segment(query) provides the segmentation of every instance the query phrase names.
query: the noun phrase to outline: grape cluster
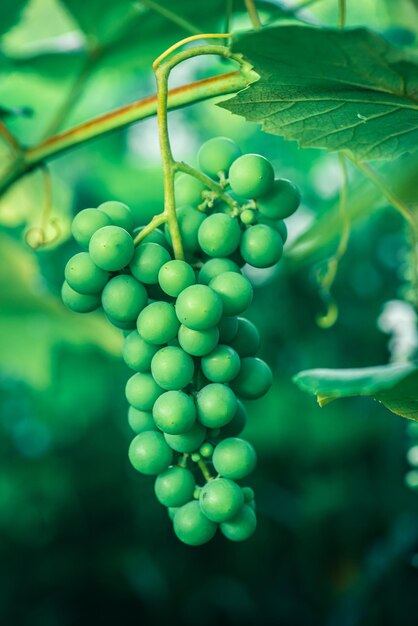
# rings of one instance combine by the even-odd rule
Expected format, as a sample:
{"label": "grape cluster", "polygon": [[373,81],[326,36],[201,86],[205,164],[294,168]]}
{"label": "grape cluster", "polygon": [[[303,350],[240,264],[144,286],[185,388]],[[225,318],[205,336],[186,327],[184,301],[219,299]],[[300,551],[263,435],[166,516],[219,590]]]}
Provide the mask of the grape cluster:
{"label": "grape cluster", "polygon": [[[72,257],[66,265],[62,297],[66,305],[74,311],[87,312],[101,307],[111,323],[125,331],[123,360],[134,373],[126,383],[126,397],[129,404],[128,421],[135,435],[129,449],[129,460],[138,472],[155,477],[155,496],[167,508],[177,537],[187,545],[199,545],[211,540],[219,527],[224,536],[233,541],[242,541],[251,536],[256,528],[254,493],[250,487],[240,484],[256,466],[256,454],[251,444],[239,436],[246,424],[247,414],[242,400],[253,400],[265,395],[272,383],[272,373],[267,364],[256,356],[260,341],[258,330],[243,314],[252,302],[253,286],[240,269],[247,263],[257,268],[270,267],[280,259],[286,237],[284,219],[295,211],[300,201],[298,190],[288,180],[274,178],[273,167],[268,160],[257,154],[242,155],[235,142],[219,136],[205,143],[198,154],[200,170],[218,184],[218,194],[198,179],[187,174],[179,175],[175,184],[178,223],[186,260],[174,258],[169,230],[154,229],[135,246],[134,240],[140,229],[134,229],[133,217],[127,205],[115,201],[107,202],[94,209],[86,209],[77,214],[72,225],[73,236],[85,250]],[[201,475],[203,484],[196,483],[196,475]],[[234,200],[233,206],[224,200],[229,197]]]}

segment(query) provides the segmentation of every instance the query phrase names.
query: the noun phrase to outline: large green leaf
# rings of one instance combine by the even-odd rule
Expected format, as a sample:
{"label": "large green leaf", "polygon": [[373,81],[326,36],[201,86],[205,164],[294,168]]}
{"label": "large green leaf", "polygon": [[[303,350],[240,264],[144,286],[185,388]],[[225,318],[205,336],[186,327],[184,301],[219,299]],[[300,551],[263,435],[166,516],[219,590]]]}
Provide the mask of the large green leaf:
{"label": "large green leaf", "polygon": [[354,396],[369,396],[380,402],[393,412],[404,417],[418,421],[418,364],[410,363],[403,363],[365,368],[351,369],[316,369],[299,372],[292,380],[303,390],[316,396],[319,404],[323,406],[336,399]]}
{"label": "large green leaf", "polygon": [[390,159],[417,148],[418,140],[418,65],[407,58],[405,53],[389,44],[382,38],[364,29],[341,31],[293,25],[285,25],[239,36],[234,43],[234,51],[242,53],[253,65],[260,79],[248,88],[222,104],[224,108],[249,120],[262,123],[264,130],[298,142],[302,146],[322,147],[331,150],[345,150],[362,160],[386,158]]}

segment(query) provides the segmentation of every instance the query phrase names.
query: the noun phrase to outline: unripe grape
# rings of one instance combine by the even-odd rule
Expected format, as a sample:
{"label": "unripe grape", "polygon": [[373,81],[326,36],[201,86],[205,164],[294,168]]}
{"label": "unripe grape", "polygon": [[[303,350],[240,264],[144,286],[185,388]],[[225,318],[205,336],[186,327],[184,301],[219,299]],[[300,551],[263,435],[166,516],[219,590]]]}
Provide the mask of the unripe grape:
{"label": "unripe grape", "polygon": [[150,304],[140,312],[137,323],[138,332],[144,340],[150,343],[160,345],[168,342],[176,337],[180,325],[177,318],[175,309],[173,305],[169,303],[158,301]]}
{"label": "unripe grape", "polygon": [[89,246],[89,251],[93,262],[104,270],[113,271],[120,270],[129,264],[134,253],[134,245],[131,235],[124,229],[118,226],[110,225],[99,229],[92,235]]}
{"label": "unripe grape", "polygon": [[175,259],[167,262],[160,268],[158,276],[158,281],[163,291],[173,297],[177,297],[183,290],[192,285],[195,284],[195,274],[193,269],[189,264],[184,261]]}
{"label": "unripe grape", "polygon": [[205,219],[200,226],[198,233],[198,237],[199,245],[205,253],[212,257],[226,257],[234,252],[237,248],[241,239],[241,231],[237,219],[226,214],[222,213],[214,213]]}
{"label": "unripe grape", "polygon": [[260,336],[257,327],[249,320],[243,317],[237,317],[238,325],[237,331],[235,335],[228,343],[238,354],[242,358],[255,355],[260,346]]}
{"label": "unripe grape", "polygon": [[256,454],[252,445],[244,439],[236,438],[227,438],[220,442],[215,448],[212,459],[215,469],[221,476],[235,480],[238,480],[245,477],[252,472],[256,464]]}
{"label": "unripe grape", "polygon": [[172,462],[173,456],[173,452],[167,444],[162,433],[155,431],[144,431],[136,436],[132,441],[129,450],[129,458],[132,465],[139,472],[148,475],[156,475],[165,470]]}
{"label": "unripe grape", "polygon": [[214,350],[207,355],[201,358],[201,366],[203,373],[209,381],[220,383],[225,383],[231,381],[237,376],[240,369],[240,359],[236,351],[226,345],[219,344]]}
{"label": "unripe grape", "polygon": [[141,337],[137,331],[133,331],[125,338],[122,355],[125,362],[128,367],[139,372],[149,372],[151,368],[151,362],[153,357],[158,350],[158,346],[148,343]]}
{"label": "unripe grape", "polygon": [[187,174],[183,173],[175,177],[175,190],[176,206],[182,207],[186,205],[191,206],[196,206],[202,203],[203,199],[202,193],[206,186],[199,180]]}
{"label": "unripe grape", "polygon": [[198,450],[201,445],[204,441],[206,437],[206,429],[200,423],[196,421],[190,430],[184,433],[175,435],[165,433],[164,436],[168,444],[174,451],[182,453],[190,453]]}
{"label": "unripe grape", "polygon": [[193,499],[193,495],[195,488],[195,480],[191,471],[185,468],[174,466],[167,469],[157,476],[154,489],[157,500],[166,507],[178,507],[182,506]]}
{"label": "unripe grape", "polygon": [[192,501],[177,509],[173,522],[174,531],[177,537],[185,544],[193,546],[201,545],[211,540],[217,531],[217,524],[211,521],[202,513],[199,502]]}
{"label": "unripe grape", "polygon": [[[141,244],[150,243],[155,243],[160,245],[166,249],[171,253],[171,247],[163,231],[158,228],[153,229],[143,240],[142,238]],[[146,227],[142,226],[135,229],[133,233],[135,237]]]}
{"label": "unripe grape", "polygon": [[206,330],[216,325],[222,316],[223,307],[221,298],[209,287],[204,285],[192,285],[181,292],[176,301],[176,313],[179,320],[182,324],[194,330]]}
{"label": "unripe grape", "polygon": [[130,406],[128,412],[128,421],[129,425],[133,431],[137,434],[146,431],[157,430],[157,427],[155,423],[151,413],[147,411],[142,411]]}
{"label": "unripe grape", "polygon": [[297,209],[300,203],[301,197],[298,188],[290,181],[286,179],[276,179],[270,192],[258,199],[257,204],[259,210],[262,215],[268,218],[277,220],[286,218],[293,214]]}
{"label": "unripe grape", "polygon": [[236,541],[237,542],[246,540],[254,534],[257,526],[257,519],[254,510],[248,505],[244,505],[239,513],[233,518],[221,524],[220,527],[221,531],[225,537],[232,541]]}
{"label": "unripe grape", "polygon": [[213,428],[222,427],[232,420],[237,410],[237,399],[234,393],[230,388],[223,384],[217,383],[211,383],[202,388],[196,395],[196,402],[198,418],[201,423],[209,428]]}
{"label": "unripe grape", "polygon": [[129,265],[132,274],[140,281],[146,284],[158,284],[158,274],[160,269],[166,262],[170,260],[170,255],[166,248],[156,243],[142,243],[136,247],[133,257]]}
{"label": "unripe grape", "polygon": [[102,305],[105,312],[112,320],[123,322],[135,320],[146,305],[148,300],[148,295],[144,286],[131,276],[122,274],[114,277],[108,282],[103,291],[102,296]]}
{"label": "unripe grape", "polygon": [[[193,254],[199,252],[200,250],[198,239],[198,232],[202,223],[207,217],[205,213],[191,206],[185,206],[178,209],[177,214],[177,219],[184,251],[187,253]],[[165,231],[166,237],[171,244],[172,242],[168,226],[166,224]]]}
{"label": "unripe grape", "polygon": [[129,207],[125,204],[121,202],[117,201],[108,201],[99,205],[98,209],[107,215],[108,215],[114,225],[118,226],[124,229],[130,233],[132,233],[134,225],[134,220],[133,215]]}
{"label": "unripe grape", "polygon": [[201,284],[208,285],[212,279],[222,273],[227,272],[240,272],[240,268],[235,262],[228,258],[212,258],[207,261],[203,265],[198,274],[198,282]]}
{"label": "unripe grape", "polygon": [[224,522],[234,517],[241,509],[244,503],[244,499],[241,488],[234,481],[224,478],[218,478],[208,482],[201,491],[199,500],[202,511],[208,519],[214,522]]}
{"label": "unripe grape", "polygon": [[151,363],[151,371],[153,376],[156,381],[163,389],[170,390],[180,390],[187,386],[192,380],[194,373],[194,365],[192,357],[179,347],[171,346],[167,346],[159,350],[154,356]]}
{"label": "unripe grape", "polygon": [[156,383],[151,374],[145,373],[137,373],[128,379],[125,390],[126,397],[129,404],[142,411],[151,411],[155,402],[159,396],[163,393],[163,389]]}
{"label": "unripe grape", "polygon": [[272,165],[265,157],[255,154],[245,154],[234,161],[229,171],[229,182],[233,191],[237,194],[245,198],[257,198],[266,194],[273,188],[274,180],[274,171]]}
{"label": "unripe grape", "polygon": [[106,284],[109,278],[109,273],[95,265],[88,252],[82,252],[73,256],[67,263],[65,269],[65,278],[70,287],[79,293],[87,295],[100,293]]}
{"label": "unripe grape", "polygon": [[227,317],[222,317],[218,324],[219,334],[219,342],[224,344],[228,344],[236,335],[238,331],[238,318],[234,316],[225,316]]}
{"label": "unripe grape", "polygon": [[220,172],[226,174],[232,164],[241,154],[241,150],[234,141],[226,137],[215,137],[205,142],[201,147],[198,153],[198,161],[200,169],[206,174],[213,178],[217,178]]}
{"label": "unripe grape", "polygon": [[61,297],[64,304],[70,309],[75,312],[82,313],[90,312],[96,310],[100,305],[100,294],[93,294],[89,295],[81,294],[70,287],[68,283],[64,281],[61,291]]}
{"label": "unripe grape", "polygon": [[248,399],[256,399],[261,397],[267,393],[271,386],[273,378],[272,373],[268,365],[262,359],[251,357],[247,357],[241,360],[241,368],[239,374],[231,383],[232,388],[240,397]]}
{"label": "unripe grape", "polygon": [[237,410],[234,416],[230,422],[221,429],[220,434],[221,438],[238,437],[244,429],[247,423],[248,418],[246,410],[243,404],[240,400],[237,400]]}
{"label": "unripe grape", "polygon": [[153,417],[157,426],[165,433],[172,435],[180,435],[189,431],[195,423],[196,417],[196,411],[194,403],[191,397],[181,391],[168,391],[157,398],[153,408]]}
{"label": "unripe grape", "polygon": [[87,249],[92,236],[98,229],[112,224],[110,217],[104,213],[94,208],[87,208],[76,214],[71,225],[71,231],[74,238],[80,246]]}
{"label": "unripe grape", "polygon": [[257,224],[248,228],[243,234],[240,247],[240,251],[245,261],[251,265],[258,268],[265,268],[270,267],[279,261],[283,252],[283,241],[281,235],[276,230],[265,224]]}
{"label": "unripe grape", "polygon": [[202,331],[192,330],[183,325],[181,325],[178,332],[178,338],[180,345],[184,351],[193,356],[202,356],[209,353],[214,349],[218,342],[219,336],[219,331],[216,326]]}
{"label": "unripe grape", "polygon": [[245,311],[252,302],[253,294],[253,289],[249,279],[241,274],[233,272],[223,272],[210,281],[209,287],[218,294],[222,301],[223,305],[223,314],[226,316],[234,316]]}
{"label": "unripe grape", "polygon": [[211,443],[208,442],[203,444],[202,445],[199,450],[200,455],[205,458],[209,458],[211,457],[213,453],[214,447]]}
{"label": "unripe grape", "polygon": [[280,235],[284,244],[286,243],[288,234],[287,228],[285,222],[281,220],[280,220],[276,222],[276,228]]}
{"label": "unripe grape", "polygon": [[256,213],[254,210],[250,209],[244,209],[240,214],[240,220],[241,220],[243,224],[247,225],[252,224],[256,222]]}
{"label": "unripe grape", "polygon": [[242,490],[244,500],[247,504],[255,499],[255,495],[254,490],[250,487],[243,487]]}

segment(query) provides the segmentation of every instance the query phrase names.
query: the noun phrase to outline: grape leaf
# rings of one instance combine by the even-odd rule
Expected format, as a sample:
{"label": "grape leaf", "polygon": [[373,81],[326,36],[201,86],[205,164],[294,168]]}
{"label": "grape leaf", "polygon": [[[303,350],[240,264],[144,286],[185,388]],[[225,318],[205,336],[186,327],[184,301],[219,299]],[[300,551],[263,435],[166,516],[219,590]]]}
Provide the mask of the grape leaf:
{"label": "grape leaf", "polygon": [[351,369],[317,369],[302,371],[293,377],[293,381],[303,390],[316,396],[320,406],[324,406],[334,400],[354,396],[369,396],[380,402],[392,412],[407,418],[418,421],[418,363],[403,363],[365,368]]}
{"label": "grape leaf", "polygon": [[341,31],[294,25],[283,25],[261,31],[240,35],[233,44],[234,52],[242,53],[253,65],[260,79],[233,97],[219,105],[251,121],[260,122],[264,130],[298,142],[301,146],[321,147],[331,151],[344,150],[361,160],[394,158],[405,152],[415,150],[418,143],[418,65],[408,58],[408,53],[392,46],[379,36],[364,29]]}

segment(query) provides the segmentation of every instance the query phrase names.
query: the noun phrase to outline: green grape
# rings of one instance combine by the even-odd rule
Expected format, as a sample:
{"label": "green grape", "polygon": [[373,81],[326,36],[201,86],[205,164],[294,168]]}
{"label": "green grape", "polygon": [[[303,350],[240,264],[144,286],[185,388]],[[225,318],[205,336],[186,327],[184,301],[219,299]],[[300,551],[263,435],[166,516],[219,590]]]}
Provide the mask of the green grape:
{"label": "green grape", "polygon": [[199,421],[205,426],[212,428],[222,427],[232,420],[237,410],[237,399],[233,391],[225,385],[218,383],[211,383],[202,388],[196,395],[196,399],[197,413]]}
{"label": "green grape", "polygon": [[128,411],[128,421],[129,425],[133,431],[137,434],[146,431],[158,430],[155,423],[151,413],[147,411],[142,411],[135,408],[131,406]]}
{"label": "green grape", "polygon": [[146,287],[150,301],[162,301],[172,303],[173,299],[167,294],[162,290],[159,284],[153,285],[146,285]]}
{"label": "green grape", "polygon": [[226,316],[234,316],[245,311],[252,302],[253,294],[253,289],[249,279],[240,274],[233,272],[223,272],[210,281],[209,287],[215,291],[221,297],[223,304],[223,314]]}
{"label": "green grape", "polygon": [[249,320],[243,317],[237,317],[238,325],[237,333],[228,343],[238,354],[242,358],[255,355],[260,346],[260,336],[257,327]]}
{"label": "green grape", "polygon": [[241,238],[241,231],[237,219],[226,214],[222,213],[215,213],[206,218],[202,223],[198,232],[198,241],[200,246],[205,253],[212,257],[226,257],[231,254],[238,248]]}
{"label": "green grape", "polygon": [[238,318],[233,316],[228,316],[226,317],[222,317],[218,324],[219,334],[219,342],[225,344],[230,342],[236,335],[238,331]]}
{"label": "green grape", "polygon": [[194,362],[190,355],[179,347],[173,346],[167,346],[159,350],[152,359],[151,366],[151,372],[156,382],[165,390],[180,390],[187,386],[192,380],[194,373]]}
{"label": "green grape", "polygon": [[216,325],[219,321],[222,315],[223,308],[221,299],[210,287],[203,285],[192,285],[181,292],[176,301],[176,313],[179,320],[183,325],[194,330],[206,330]]}
{"label": "green grape", "polygon": [[214,467],[217,473],[226,478],[237,480],[245,477],[251,473],[255,467],[256,463],[256,454],[252,445],[244,439],[238,438],[226,438],[219,443],[215,448],[212,459]]}
{"label": "green grape", "polygon": [[150,374],[146,373],[137,373],[128,379],[125,390],[125,393],[128,403],[138,410],[145,411],[151,411],[155,402],[159,396],[163,393],[163,389],[159,387]]}
{"label": "green grape", "polygon": [[[207,216],[201,211],[191,206],[183,206],[177,210],[177,218],[184,251],[190,254],[194,254],[200,252],[200,249],[198,239],[198,233],[200,226]],[[169,242],[172,243],[171,237],[168,226],[166,224],[165,231],[165,235]]]}
{"label": "green grape", "polygon": [[166,262],[170,260],[170,254],[165,248],[155,243],[142,243],[136,247],[133,257],[129,265],[132,274],[140,281],[146,284],[158,284],[158,274],[161,268]]}
{"label": "green grape", "polygon": [[191,397],[181,391],[167,391],[160,396],[156,401],[153,408],[153,417],[158,428],[169,435],[181,435],[191,429],[195,423],[196,419],[196,409],[193,401]]}
{"label": "green grape", "polygon": [[232,381],[231,386],[237,395],[246,399],[256,399],[261,397],[267,393],[271,386],[273,378],[271,370],[267,364],[262,359],[251,357],[246,357],[241,360],[241,368],[237,377]]}
{"label": "green grape", "polygon": [[108,321],[114,326],[117,328],[127,332],[133,331],[136,325],[136,321],[135,319],[133,320],[123,321],[112,319],[111,317],[107,316]]}
{"label": "green grape", "polygon": [[198,450],[201,445],[204,441],[206,437],[206,430],[197,420],[189,431],[181,434],[173,435],[165,433],[164,436],[168,444],[174,451],[182,453],[190,453]]}
{"label": "green grape", "polygon": [[233,162],[241,155],[241,151],[234,141],[226,137],[215,137],[205,142],[201,147],[198,153],[198,161],[200,169],[206,174],[213,178],[218,178],[220,173],[226,175]]}
{"label": "green grape", "polygon": [[214,447],[211,443],[208,442],[203,444],[202,445],[199,450],[200,455],[205,458],[209,458],[211,457],[213,453]]}
{"label": "green grape", "polygon": [[199,180],[187,174],[182,174],[181,174],[175,178],[175,191],[176,205],[180,207],[187,206],[196,206],[202,203],[203,199],[202,193],[206,186]]}
{"label": "green grape", "polygon": [[252,224],[256,222],[256,213],[254,210],[250,209],[244,209],[240,214],[240,219],[243,224],[248,225]]}
{"label": "green grape", "polygon": [[100,294],[93,294],[89,295],[81,294],[70,287],[68,283],[64,281],[61,291],[62,302],[70,309],[75,312],[82,313],[90,312],[96,310],[100,305]]}
{"label": "green grape", "polygon": [[134,253],[134,244],[131,236],[127,231],[120,227],[111,225],[112,226],[105,226],[96,231],[92,236],[89,245],[89,252],[94,263],[104,270],[113,271],[120,270],[129,264]]}
{"label": "green grape", "polygon": [[286,225],[283,220],[275,220],[264,217],[259,215],[257,222],[268,226],[275,230],[280,234],[284,246],[285,242],[286,244],[288,234]]}
{"label": "green grape", "polygon": [[144,286],[131,276],[123,274],[111,278],[105,287],[102,294],[102,305],[105,312],[111,319],[120,322],[126,322],[136,320],[139,314],[147,304],[148,296]]}
{"label": "green grape", "polygon": [[114,225],[118,226],[124,229],[130,233],[132,233],[134,225],[134,220],[133,215],[129,207],[125,204],[121,202],[117,201],[107,201],[99,205],[98,209],[107,215],[108,215]]}
{"label": "green grape", "polygon": [[72,222],[71,231],[74,238],[80,246],[87,249],[92,236],[98,229],[112,224],[110,217],[94,208],[87,208],[76,214]]}
{"label": "green grape", "polygon": [[136,371],[145,373],[151,371],[151,362],[153,357],[158,350],[158,346],[146,342],[139,334],[136,330],[128,334],[126,338],[125,338],[122,355],[127,366]]}
{"label": "green grape", "polygon": [[281,234],[266,224],[257,224],[248,228],[244,233],[241,242],[240,251],[245,261],[251,265],[258,268],[264,268],[271,267],[280,260],[283,252],[283,242]]}
{"label": "green grape", "polygon": [[281,220],[280,220],[276,222],[276,228],[278,231],[282,239],[284,245],[286,243],[288,234],[287,228],[285,222]]}
{"label": "green grape", "polygon": [[177,297],[183,290],[192,285],[195,284],[195,274],[193,269],[189,264],[184,261],[175,259],[168,261],[160,268],[158,276],[158,281],[163,291],[167,294],[173,297]]}
{"label": "green grape", "polygon": [[88,252],[82,252],[73,256],[67,263],[65,269],[65,279],[72,289],[84,295],[96,294],[101,292],[109,278],[109,273],[95,265]]}
{"label": "green grape", "polygon": [[235,350],[226,345],[219,344],[212,352],[202,358],[201,362],[201,366],[204,376],[210,381],[220,383],[225,383],[231,381],[237,376],[240,369],[240,359]]}
{"label": "green grape", "polygon": [[191,457],[192,462],[197,463],[201,460],[201,457],[200,453],[192,453],[190,459]]}
{"label": "green grape", "polygon": [[254,490],[250,487],[243,487],[242,490],[244,500],[247,504],[255,499],[255,495]]}
{"label": "green grape", "polygon": [[248,505],[244,505],[239,513],[234,518],[223,523],[220,526],[221,531],[226,538],[232,541],[236,541],[237,542],[246,540],[252,536],[256,530],[257,520],[254,510]]}
{"label": "green grape", "polygon": [[173,452],[167,444],[162,433],[155,431],[144,431],[136,436],[132,441],[129,448],[129,459],[133,467],[139,472],[146,475],[156,475],[167,469],[172,462],[173,458]]}
{"label": "green grape", "polygon": [[221,429],[220,434],[221,438],[235,437],[241,434],[245,427],[248,419],[246,410],[243,404],[240,400],[237,400],[238,407],[236,412],[234,416],[230,422]]}
{"label": "green grape", "polygon": [[184,543],[188,545],[195,546],[204,544],[211,540],[215,534],[217,529],[217,524],[211,521],[202,513],[199,502],[194,500],[178,508],[174,516],[173,525],[176,536]]}
{"label": "green grape", "polygon": [[195,488],[195,480],[191,471],[185,468],[174,466],[168,468],[157,476],[154,489],[157,500],[163,505],[170,508],[182,506],[193,499],[193,495]]}
{"label": "green grape", "polygon": [[178,332],[178,339],[180,345],[184,351],[193,356],[202,356],[211,352],[218,343],[219,335],[219,331],[216,326],[202,331],[194,330],[190,329],[183,325],[181,325]]}
{"label": "green grape", "polygon": [[175,513],[177,512],[178,508],[179,507],[168,507],[167,510],[168,515],[171,521],[175,520],[174,519]]}
{"label": "green grape", "polygon": [[206,483],[201,492],[199,500],[202,511],[207,518],[214,522],[224,522],[236,516],[243,506],[244,502],[244,497],[241,489],[234,481],[224,478],[218,478]]}
{"label": "green grape", "polygon": [[178,321],[174,307],[172,304],[165,302],[153,302],[143,309],[139,315],[137,323],[138,332],[143,338],[147,342],[158,345],[166,343],[176,337],[180,325]]}
{"label": "green grape", "polygon": [[198,282],[201,284],[208,285],[212,279],[222,273],[227,272],[240,272],[240,268],[235,262],[228,258],[212,258],[207,261],[203,265],[198,274]]}
{"label": "green grape", "polygon": [[290,181],[286,179],[275,179],[272,190],[258,199],[257,204],[259,210],[262,215],[268,218],[277,220],[287,218],[295,212],[299,206],[301,198],[298,188]]}
{"label": "green grape", "polygon": [[274,171],[272,165],[265,157],[255,154],[245,154],[234,161],[229,171],[229,182],[233,192],[245,198],[257,198],[266,194],[273,188],[274,182]]}
{"label": "green grape", "polygon": [[[153,229],[143,240],[142,238],[141,244],[150,243],[154,243],[158,244],[166,249],[171,253],[171,247],[163,231],[158,228]],[[133,234],[135,238],[146,226],[142,226],[135,229]]]}

